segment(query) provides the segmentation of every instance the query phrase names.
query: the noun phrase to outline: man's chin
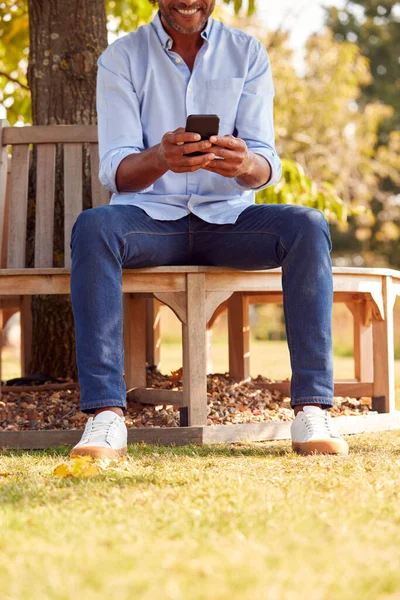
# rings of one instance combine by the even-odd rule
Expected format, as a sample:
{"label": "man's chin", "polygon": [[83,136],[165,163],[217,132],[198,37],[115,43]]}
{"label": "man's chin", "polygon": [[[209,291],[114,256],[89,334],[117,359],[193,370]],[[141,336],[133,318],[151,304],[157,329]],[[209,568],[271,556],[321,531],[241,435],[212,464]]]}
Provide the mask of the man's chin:
{"label": "man's chin", "polygon": [[192,34],[197,33],[203,30],[207,24],[208,18],[203,15],[202,14],[201,18],[191,25],[189,20],[185,23],[182,19],[182,23],[178,21],[179,17],[175,18],[175,15],[168,14],[165,18],[168,23],[173,29],[179,33],[184,34]]}

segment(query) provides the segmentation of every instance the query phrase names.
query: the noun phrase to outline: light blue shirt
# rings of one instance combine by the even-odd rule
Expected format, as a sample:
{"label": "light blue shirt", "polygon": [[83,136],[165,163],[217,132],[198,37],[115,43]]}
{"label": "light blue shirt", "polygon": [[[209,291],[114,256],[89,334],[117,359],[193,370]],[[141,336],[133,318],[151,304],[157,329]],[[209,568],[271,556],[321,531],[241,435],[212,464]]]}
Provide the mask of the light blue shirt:
{"label": "light blue shirt", "polygon": [[244,209],[255,202],[255,191],[240,185],[235,178],[227,178],[203,169],[188,173],[176,173],[169,171],[150,186],[138,192],[118,192],[116,185],[116,172],[121,161],[130,154],[137,153],[160,143],[165,133],[185,126],[189,114],[218,114],[220,118],[220,135],[233,134],[245,141],[249,149],[267,159],[272,169],[271,179],[260,190],[277,183],[281,179],[282,166],[274,146],[273,106],[274,88],[268,53],[260,42],[246,33],[226,26],[210,17],[201,35],[204,41],[197,55],[192,73],[179,55],[171,50],[173,41],[164,29],[158,12],[152,22],[113,42],[98,59],[97,102],[100,166],[99,176],[101,183],[113,193],[109,204],[130,204],[140,207],[151,217],[158,220],[174,220],[184,217],[191,212],[207,222],[219,224],[234,223]]}

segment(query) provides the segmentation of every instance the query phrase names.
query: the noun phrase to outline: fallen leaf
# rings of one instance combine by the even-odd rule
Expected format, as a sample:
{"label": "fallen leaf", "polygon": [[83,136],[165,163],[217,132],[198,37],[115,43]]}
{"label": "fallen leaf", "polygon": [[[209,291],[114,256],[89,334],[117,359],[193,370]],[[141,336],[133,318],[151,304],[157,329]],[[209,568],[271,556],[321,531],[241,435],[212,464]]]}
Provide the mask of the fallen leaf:
{"label": "fallen leaf", "polygon": [[72,475],[70,468],[70,466],[64,463],[54,468],[54,473],[57,477],[61,478],[65,478]]}

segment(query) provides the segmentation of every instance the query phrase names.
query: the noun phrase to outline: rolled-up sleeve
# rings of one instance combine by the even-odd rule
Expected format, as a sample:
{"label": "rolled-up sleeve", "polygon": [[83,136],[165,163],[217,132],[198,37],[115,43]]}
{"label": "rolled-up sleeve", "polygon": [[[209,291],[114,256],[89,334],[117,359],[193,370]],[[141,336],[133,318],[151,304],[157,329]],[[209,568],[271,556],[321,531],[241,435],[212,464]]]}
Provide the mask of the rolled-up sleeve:
{"label": "rolled-up sleeve", "polygon": [[[253,44],[248,73],[238,108],[236,120],[237,137],[243,139],[251,151],[264,157],[269,163],[271,167],[271,175],[269,181],[254,190],[258,191],[274,185],[280,181],[282,174],[282,163],[276,152],[275,145],[273,103],[275,93],[270,62],[267,51],[261,43],[255,40]],[[244,188],[236,181],[239,187]]]}
{"label": "rolled-up sleeve", "polygon": [[[103,52],[98,61],[96,104],[97,108],[99,153],[100,162],[99,171],[100,182],[108,189],[117,194],[116,177],[117,170],[122,160],[129,155],[142,152],[144,148],[142,127],[140,117],[140,110],[138,98],[129,75],[130,71],[128,59],[123,52],[119,51],[118,45],[114,43]],[[151,191],[154,186],[150,186],[143,191]]]}

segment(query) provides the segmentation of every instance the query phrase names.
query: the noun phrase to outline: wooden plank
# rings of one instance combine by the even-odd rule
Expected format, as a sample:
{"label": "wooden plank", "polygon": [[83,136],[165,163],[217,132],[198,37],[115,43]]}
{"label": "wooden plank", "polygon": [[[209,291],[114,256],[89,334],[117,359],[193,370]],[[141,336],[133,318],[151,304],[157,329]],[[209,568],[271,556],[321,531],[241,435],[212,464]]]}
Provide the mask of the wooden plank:
{"label": "wooden plank", "polygon": [[3,309],[16,308],[16,313],[19,309],[21,298],[21,296],[7,296],[5,297],[0,297],[0,309]]}
{"label": "wooden plank", "polygon": [[49,143],[97,143],[97,125],[47,125],[45,126],[13,127],[5,127],[3,137],[3,144],[10,144]]}
{"label": "wooden plank", "polygon": [[239,293],[235,293],[228,299],[228,326],[229,348],[229,373],[232,378],[241,381],[250,376],[250,334],[248,298],[243,294]]}
{"label": "wooden plank", "polygon": [[[354,382],[350,380],[346,381],[341,380],[340,382],[336,381],[334,383],[334,396],[339,397],[344,397],[348,396],[353,397],[373,397],[373,382]],[[279,381],[277,382],[266,382],[254,383],[254,387],[258,389],[263,389],[276,390],[284,394],[288,397],[290,397],[290,381]]]}
{"label": "wooden plank", "polygon": [[102,185],[99,179],[99,155],[98,144],[91,143],[90,148],[91,177],[92,201],[92,208],[109,204],[110,200],[110,194],[109,190]]}
{"label": "wooden plank", "polygon": [[206,336],[206,312],[205,289],[205,275],[188,273],[187,278],[187,323],[182,325],[183,341],[183,383],[184,405],[188,407],[188,426],[194,426],[206,425],[207,415]]}
{"label": "wooden plank", "polygon": [[372,404],[373,408],[381,412],[391,412],[395,411],[395,387],[394,364],[394,333],[393,310],[396,297],[392,288],[392,277],[384,277],[382,281],[382,286],[385,315],[385,320],[383,321],[374,318],[372,322],[373,332],[374,379],[373,399]]}
{"label": "wooden plank", "polygon": [[[83,430],[25,430],[23,431],[0,431],[0,447],[16,449],[44,449],[63,445],[74,446],[81,438]],[[152,428],[128,429],[128,444],[135,444],[142,443],[160,445],[175,445],[180,446],[185,445],[202,444],[202,427],[197,427],[183,428],[175,427],[173,428]]]}
{"label": "wooden plank", "polygon": [[161,306],[159,301],[152,297],[147,299],[146,300],[146,361],[149,366],[154,366],[159,370],[161,367],[160,354],[161,336]]}
{"label": "wooden plank", "polygon": [[3,254],[3,241],[6,231],[6,203],[7,185],[9,165],[8,156],[8,147],[3,140],[3,136],[4,128],[10,124],[3,118],[0,122],[0,266],[5,265]]}
{"label": "wooden plank", "polygon": [[53,262],[54,217],[55,193],[55,178],[56,144],[39,144],[37,147],[37,172],[36,205],[35,240],[35,267],[53,267]]}
{"label": "wooden plank", "polygon": [[127,401],[144,404],[157,405],[170,405],[178,407],[184,406],[184,402],[183,393],[178,390],[173,390],[154,388],[148,388],[140,387],[142,388],[127,389]]}
{"label": "wooden plank", "polygon": [[31,298],[30,296],[22,296],[20,305],[21,313],[21,343],[20,347],[21,365],[21,372],[23,377],[30,375],[30,366],[32,355],[32,321]]}
{"label": "wooden plank", "polygon": [[10,197],[9,213],[8,236],[7,266],[10,268],[21,268],[25,267],[26,236],[27,222],[28,188],[29,166],[29,147],[26,143],[25,145],[13,147]]}
{"label": "wooden plank", "polygon": [[13,296],[17,295],[50,294],[70,294],[70,279],[69,275],[15,275],[11,276],[3,275],[0,278],[0,294]]}
{"label": "wooden plank", "polygon": [[354,366],[356,379],[361,382],[369,381],[373,381],[373,345],[372,326],[363,324],[364,309],[365,301],[354,303],[350,302],[346,303],[353,316],[353,332],[354,354]]}
{"label": "wooden plank", "polygon": [[6,386],[3,388],[3,392],[17,392],[15,393],[24,392],[41,391],[62,390],[79,389],[79,383],[75,382],[76,383],[62,383],[58,384],[50,383],[38,385],[28,385],[18,386],[14,385],[10,386]]}
{"label": "wooden plank", "polygon": [[124,310],[124,354],[125,380],[127,388],[140,387],[146,387],[146,341],[145,337],[146,333],[145,312],[146,302],[144,298],[139,298],[132,294],[123,294]]}
{"label": "wooden plank", "polygon": [[3,224],[3,235],[2,244],[0,248],[0,268],[7,268],[8,239],[9,208],[10,203],[11,183],[11,158],[9,155],[8,160],[8,167],[5,197],[4,217]]}
{"label": "wooden plank", "polygon": [[69,143],[64,145],[64,263],[65,267],[71,267],[70,241],[73,226],[78,216],[82,211],[83,207],[82,202],[82,145]]}
{"label": "wooden plank", "polygon": [[[10,274],[5,270],[0,270],[0,295],[9,295],[14,296],[20,294],[69,294],[69,272],[66,273],[60,272],[55,268],[52,274],[37,273],[35,269],[20,270],[18,274]],[[127,276],[123,273],[123,293],[130,293],[147,291],[152,292],[178,290],[184,288],[184,276],[176,275],[157,277],[153,275],[138,275],[131,272]]]}
{"label": "wooden plank", "polygon": [[[291,439],[291,435],[290,430],[292,421],[284,422],[280,421],[269,422],[242,424],[227,426],[227,425],[203,427],[203,444],[211,444],[263,441]],[[388,431],[400,429],[400,412],[396,414],[379,414],[356,416],[347,416],[335,417],[333,421],[338,430],[342,435],[378,431]]]}

